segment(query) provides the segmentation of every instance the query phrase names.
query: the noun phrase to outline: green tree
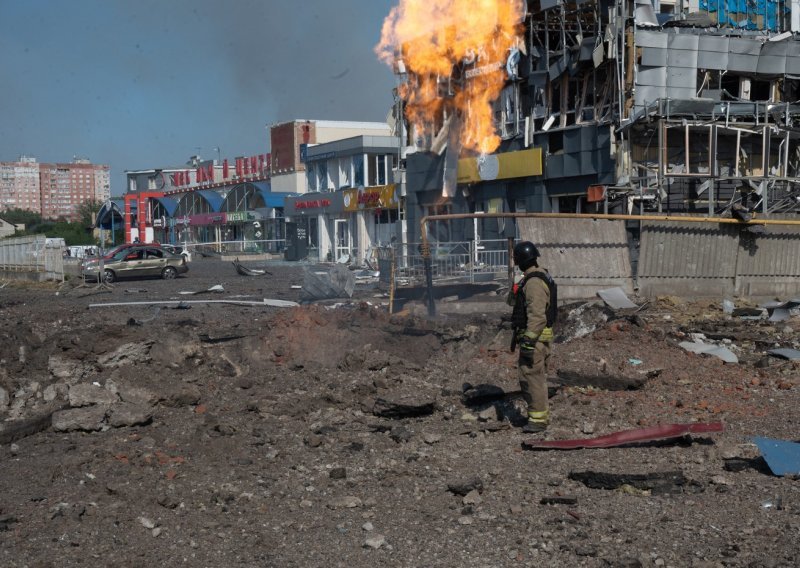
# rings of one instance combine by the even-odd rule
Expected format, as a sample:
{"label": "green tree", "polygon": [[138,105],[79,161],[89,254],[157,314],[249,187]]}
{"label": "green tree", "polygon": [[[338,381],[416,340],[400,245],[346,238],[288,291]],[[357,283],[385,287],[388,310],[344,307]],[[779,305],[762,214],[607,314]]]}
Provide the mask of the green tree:
{"label": "green tree", "polygon": [[33,211],[17,208],[10,209],[0,212],[1,217],[8,222],[16,225],[20,224],[24,224],[27,230],[28,226],[41,224],[42,220],[41,214]]}
{"label": "green tree", "polygon": [[82,202],[78,207],[76,211],[78,215],[79,222],[86,227],[93,227],[96,221],[96,216],[103,204],[101,201],[94,199]]}

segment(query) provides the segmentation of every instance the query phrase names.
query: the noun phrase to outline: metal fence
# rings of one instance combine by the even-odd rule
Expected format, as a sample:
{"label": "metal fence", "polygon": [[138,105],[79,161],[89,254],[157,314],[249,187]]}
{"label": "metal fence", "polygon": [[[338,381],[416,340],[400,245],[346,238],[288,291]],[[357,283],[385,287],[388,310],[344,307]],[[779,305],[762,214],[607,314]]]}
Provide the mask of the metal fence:
{"label": "metal fence", "polygon": [[[450,280],[468,282],[488,281],[506,276],[508,272],[508,240],[484,240],[482,241],[442,242],[430,244],[432,272],[434,280]],[[397,263],[396,278],[399,285],[416,285],[425,279],[423,256],[419,242],[396,246]]]}
{"label": "metal fence", "polygon": [[202,255],[206,254],[210,255],[235,253],[238,254],[282,254],[285,249],[286,243],[285,239],[273,239],[271,240],[223,241],[217,242],[195,243],[182,243],[185,249],[192,253],[196,252]]}
{"label": "metal fence", "polygon": [[10,272],[40,274],[46,280],[64,280],[63,254],[64,239],[49,239],[44,236],[29,236],[0,240],[0,270]]}

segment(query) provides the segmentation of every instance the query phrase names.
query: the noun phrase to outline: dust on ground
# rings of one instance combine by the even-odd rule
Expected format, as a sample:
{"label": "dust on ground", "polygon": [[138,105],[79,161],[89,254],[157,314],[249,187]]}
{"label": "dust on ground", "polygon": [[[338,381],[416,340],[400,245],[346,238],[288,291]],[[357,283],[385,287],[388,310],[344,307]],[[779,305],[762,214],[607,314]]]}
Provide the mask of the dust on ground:
{"label": "dust on ground", "polygon": [[[564,306],[551,367],[552,423],[546,439],[584,438],[657,424],[724,421],[725,432],[621,448],[541,452],[523,451],[515,359],[508,351],[507,309],[498,294],[485,293],[486,313],[426,318],[409,302],[400,314],[388,316],[382,292],[360,284],[352,301],[286,308],[221,304],[91,307],[95,303],[180,299],[298,299],[303,267],[277,264],[265,277],[239,277],[230,264],[204,258],[192,263],[189,275],[173,281],[141,280],[118,283],[111,292],[88,288],[10,285],[0,290],[0,418],[0,562],[6,566],[435,566],[751,566],[796,566],[800,561],[800,492],[797,480],[772,476],[750,438],[798,439],[798,364],[767,355],[769,348],[798,346],[800,317],[776,324],[726,315],[718,302],[661,298],[636,311],[614,312],[597,302]],[[741,364],[685,352],[677,343],[701,336],[734,349]],[[635,476],[611,489],[592,488],[613,474]],[[226,291],[188,297],[177,292],[206,290],[220,283]],[[636,483],[649,475],[659,483]]]}

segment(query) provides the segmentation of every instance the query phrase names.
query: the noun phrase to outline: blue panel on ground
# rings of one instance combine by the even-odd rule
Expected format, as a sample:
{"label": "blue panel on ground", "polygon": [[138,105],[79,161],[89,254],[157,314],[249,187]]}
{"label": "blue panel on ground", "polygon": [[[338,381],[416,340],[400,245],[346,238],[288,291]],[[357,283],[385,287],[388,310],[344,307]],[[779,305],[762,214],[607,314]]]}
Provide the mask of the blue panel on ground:
{"label": "blue panel on ground", "polygon": [[753,440],[758,447],[762,455],[773,473],[778,476],[791,475],[800,475],[800,443],[793,442],[760,437],[754,437]]}

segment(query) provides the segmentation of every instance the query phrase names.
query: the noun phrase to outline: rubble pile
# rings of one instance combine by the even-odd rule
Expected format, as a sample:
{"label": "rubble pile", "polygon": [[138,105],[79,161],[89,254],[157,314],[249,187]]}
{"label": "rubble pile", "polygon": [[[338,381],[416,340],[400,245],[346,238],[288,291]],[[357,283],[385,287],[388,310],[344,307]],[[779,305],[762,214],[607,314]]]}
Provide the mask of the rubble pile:
{"label": "rubble pile", "polygon": [[[795,314],[778,323],[726,313],[721,302],[636,299],[637,308],[614,310],[592,301],[561,327],[550,375],[553,422],[544,440],[587,439],[656,425],[722,423],[724,430],[614,447],[526,451],[518,425],[522,417],[514,355],[508,353],[506,307],[499,298],[496,313],[425,318],[389,315],[366,294],[336,306],[310,305],[286,309],[215,304],[183,310],[164,309],[148,320],[136,306],[100,311],[85,308],[99,297],[54,296],[51,290],[4,288],[0,308],[5,322],[0,343],[0,557],[6,566],[43,565],[175,564],[249,566],[509,566],[791,566],[799,563],[796,540],[800,522],[800,487],[792,476],[775,476],[753,442],[754,436],[797,440],[800,363],[768,353],[775,348],[798,349],[800,320]],[[273,296],[303,278],[276,268],[272,279],[241,279],[256,294]],[[694,335],[734,351],[740,362],[731,364],[713,355],[692,353],[679,346]],[[169,282],[147,282],[148,293],[170,297]],[[105,300],[125,299],[123,290],[116,288]]]}

